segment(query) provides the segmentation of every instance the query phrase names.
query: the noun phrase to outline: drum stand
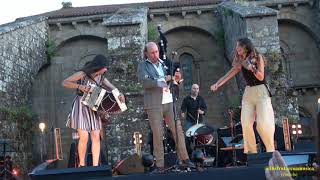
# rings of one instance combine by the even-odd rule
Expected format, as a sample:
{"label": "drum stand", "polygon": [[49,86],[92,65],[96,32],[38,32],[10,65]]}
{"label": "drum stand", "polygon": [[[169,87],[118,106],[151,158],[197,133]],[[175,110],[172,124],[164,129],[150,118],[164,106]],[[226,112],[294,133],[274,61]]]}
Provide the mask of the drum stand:
{"label": "drum stand", "polygon": [[[230,109],[228,109],[229,120],[231,133],[231,138],[233,141],[235,137],[234,132],[234,128],[233,115],[233,111],[230,107]],[[228,166],[236,166],[238,165],[236,164],[241,162],[237,161],[237,157],[236,152],[235,144],[234,142],[230,144],[232,144],[232,162],[227,165]]]}

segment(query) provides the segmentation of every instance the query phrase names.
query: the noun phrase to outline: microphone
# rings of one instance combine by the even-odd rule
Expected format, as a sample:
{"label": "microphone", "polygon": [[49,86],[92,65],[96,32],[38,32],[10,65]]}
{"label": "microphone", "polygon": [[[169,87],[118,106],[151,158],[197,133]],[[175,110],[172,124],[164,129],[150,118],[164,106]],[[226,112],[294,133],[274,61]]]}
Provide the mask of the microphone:
{"label": "microphone", "polygon": [[243,64],[242,64],[245,69],[249,70],[249,66],[251,65],[253,70],[256,71],[257,69],[256,65],[254,63],[252,58],[248,57],[244,62]]}
{"label": "microphone", "polygon": [[158,24],[157,27],[158,31],[161,31],[161,24]]}

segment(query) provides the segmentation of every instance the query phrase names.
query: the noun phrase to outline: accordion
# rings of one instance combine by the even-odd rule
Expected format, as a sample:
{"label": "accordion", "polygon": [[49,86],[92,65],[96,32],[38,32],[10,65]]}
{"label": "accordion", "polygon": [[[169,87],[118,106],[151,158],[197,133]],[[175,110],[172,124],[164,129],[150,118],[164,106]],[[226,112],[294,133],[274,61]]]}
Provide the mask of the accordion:
{"label": "accordion", "polygon": [[116,89],[115,89],[110,92],[109,92],[105,89],[99,86],[93,85],[91,85],[88,93],[84,93],[81,99],[81,103],[87,106],[94,111],[98,111],[99,115],[107,116],[110,114],[119,113],[124,111],[128,109],[125,103],[120,102],[119,98],[120,92]]}

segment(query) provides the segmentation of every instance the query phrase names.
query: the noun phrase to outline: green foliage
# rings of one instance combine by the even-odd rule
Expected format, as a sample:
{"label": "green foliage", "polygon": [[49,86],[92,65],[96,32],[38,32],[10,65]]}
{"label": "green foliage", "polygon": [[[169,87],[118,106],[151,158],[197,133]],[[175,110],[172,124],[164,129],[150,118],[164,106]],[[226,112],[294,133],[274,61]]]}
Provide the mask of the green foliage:
{"label": "green foliage", "polygon": [[221,26],[217,31],[216,29],[214,36],[216,40],[218,45],[222,48],[224,48],[225,43],[224,34],[225,36],[223,28]]}
{"label": "green foliage", "polygon": [[126,86],[126,91],[130,92],[134,92],[138,93],[138,92],[142,91],[142,85],[139,83],[128,83]]}
{"label": "green foliage", "polygon": [[[265,55],[267,62],[267,72],[269,73],[269,77],[268,78],[270,79],[269,84],[270,82],[271,91],[272,91],[276,92],[272,98],[273,104],[277,104],[277,106],[274,106],[275,110],[276,110],[278,115],[282,116],[277,118],[287,117],[288,118],[290,123],[297,122],[299,119],[299,115],[295,112],[298,112],[298,106],[295,101],[296,97],[296,94],[293,88],[288,85],[288,81],[285,74],[283,67],[283,58],[281,54],[281,53],[271,50],[267,50],[266,54]],[[278,121],[282,120],[278,119]]]}
{"label": "green foliage", "polygon": [[56,50],[57,48],[55,43],[50,37],[49,35],[46,43],[46,50],[47,62],[49,65],[51,60],[56,54]]}
{"label": "green foliage", "polygon": [[269,58],[267,59],[273,62],[277,62],[281,61],[282,58],[280,53],[270,50],[269,49],[266,53],[266,57]]}
{"label": "green foliage", "polygon": [[72,2],[68,1],[69,2],[63,2],[61,3],[64,9],[65,8],[72,8]]}
{"label": "green foliage", "polygon": [[228,9],[224,8],[226,9],[223,9],[223,13],[222,11],[223,16],[233,16],[233,14],[232,10]]}
{"label": "green foliage", "polygon": [[156,28],[155,25],[151,24],[148,24],[148,41],[156,41],[158,37],[158,33]]}
{"label": "green foliage", "polygon": [[31,167],[32,157],[32,141],[36,127],[35,123],[35,119],[37,118],[35,113],[31,111],[28,107],[23,106],[21,107],[0,107],[0,120],[1,122],[0,127],[2,130],[1,134],[1,138],[8,139],[12,140],[15,144],[12,148],[16,151],[16,156],[12,157],[14,161],[21,171],[20,174],[25,175],[29,171]]}

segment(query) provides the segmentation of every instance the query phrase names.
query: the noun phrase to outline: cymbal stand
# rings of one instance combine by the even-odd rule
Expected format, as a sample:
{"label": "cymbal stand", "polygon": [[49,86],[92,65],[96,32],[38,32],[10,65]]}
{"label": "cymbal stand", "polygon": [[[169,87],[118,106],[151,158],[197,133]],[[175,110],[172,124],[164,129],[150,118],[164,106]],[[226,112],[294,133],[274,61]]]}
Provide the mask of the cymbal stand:
{"label": "cymbal stand", "polygon": [[[228,114],[230,126],[231,134],[231,139],[233,140],[235,138],[234,131],[233,113],[233,111],[230,107],[228,110]],[[232,161],[231,166],[237,166],[236,151],[235,147],[235,143],[233,141],[232,146]]]}

